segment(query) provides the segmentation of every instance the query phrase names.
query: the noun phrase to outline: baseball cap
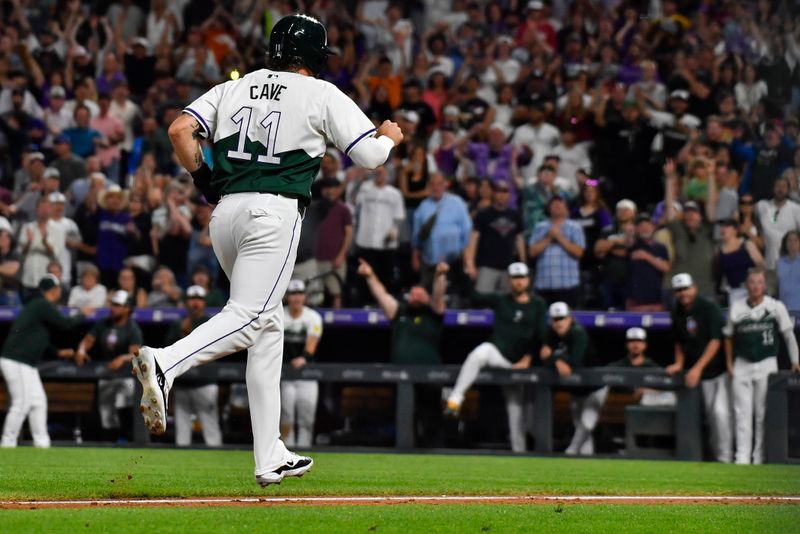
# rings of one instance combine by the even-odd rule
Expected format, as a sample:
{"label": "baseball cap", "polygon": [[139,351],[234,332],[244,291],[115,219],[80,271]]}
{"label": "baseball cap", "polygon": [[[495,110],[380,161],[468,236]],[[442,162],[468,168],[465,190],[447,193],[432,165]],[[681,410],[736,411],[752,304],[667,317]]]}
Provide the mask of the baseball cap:
{"label": "baseball cap", "polygon": [[492,187],[493,191],[504,191],[508,192],[510,190],[509,185],[508,183],[502,180],[497,180],[492,182]]}
{"label": "baseball cap", "polygon": [[673,290],[677,290],[684,289],[691,287],[694,283],[691,275],[687,273],[680,273],[673,276],[671,280],[671,286]]}
{"label": "baseball cap", "polygon": [[570,309],[568,305],[564,302],[559,301],[554,303],[550,305],[548,312],[550,319],[561,319],[570,316]]}
{"label": "baseball cap", "polygon": [[701,211],[698,203],[692,200],[691,200],[684,202],[683,207],[684,211],[691,210],[693,210],[699,212]]}
{"label": "baseball cap", "polygon": [[541,10],[544,8],[544,4],[542,1],[538,0],[530,0],[527,5],[527,9],[532,10]]}
{"label": "baseball cap", "polygon": [[70,137],[65,134],[60,134],[54,138],[54,144],[70,143]]}
{"label": "baseball cap", "polygon": [[50,98],[65,98],[66,94],[65,89],[61,86],[57,85],[50,88],[49,94]]}
{"label": "baseball cap", "polygon": [[403,110],[402,115],[406,120],[414,124],[419,124],[420,120],[420,116],[416,111],[412,110]]}
{"label": "baseball cap", "polygon": [[443,115],[460,115],[460,109],[456,106],[451,104],[446,106],[443,109]]}
{"label": "baseball cap", "polygon": [[635,219],[635,223],[638,224],[641,222],[652,222],[653,219],[651,214],[648,212],[642,212],[638,214],[637,215]]}
{"label": "baseball cap", "polygon": [[2,216],[0,216],[0,231],[6,231],[10,234],[13,234],[13,230],[11,225],[7,218]]}
{"label": "baseball cap", "polygon": [[41,152],[36,151],[29,154],[28,158],[30,162],[31,161],[35,160],[44,161],[45,157],[43,153]]}
{"label": "baseball cap", "polygon": [[66,196],[63,193],[59,192],[53,192],[48,195],[48,198],[51,203],[58,203],[65,204],[67,200]]}
{"label": "baseball cap", "polygon": [[290,294],[295,293],[304,293],[306,289],[305,282],[300,279],[291,279],[288,285],[287,292]]}
{"label": "baseball cap", "polygon": [[186,293],[186,299],[193,298],[199,298],[204,299],[206,296],[206,290],[201,286],[197,285],[193,285],[188,287]]}
{"label": "baseball cap", "polygon": [[56,177],[60,177],[60,171],[57,169],[53,167],[47,167],[44,172],[44,175],[43,173],[44,178]]}
{"label": "baseball cap", "polygon": [[685,90],[678,89],[674,90],[670,93],[670,99],[679,99],[687,101],[689,100],[689,92]]}
{"label": "baseball cap", "polygon": [[116,290],[112,295],[110,302],[113,304],[121,306],[128,306],[132,304],[132,301],[128,292],[123,290]]}
{"label": "baseball cap", "polygon": [[140,46],[146,49],[149,49],[150,45],[149,40],[144,37],[139,37],[135,39],[134,38],[133,45],[136,46]]}
{"label": "baseball cap", "polygon": [[616,205],[616,210],[625,209],[629,209],[633,211],[637,211],[637,206],[632,200],[628,199],[623,199],[618,201]]}
{"label": "baseball cap", "polygon": [[42,291],[47,291],[53,288],[61,285],[59,280],[54,274],[48,274],[43,277],[39,280],[38,288]]}
{"label": "baseball cap", "polygon": [[723,226],[736,227],[737,225],[737,221],[733,218],[724,218],[717,221],[717,225]]}
{"label": "baseball cap", "polygon": [[521,262],[515,262],[510,264],[508,268],[508,272],[509,276],[514,277],[525,277],[529,276],[529,271],[528,267],[525,263]]}
{"label": "baseball cap", "polygon": [[638,327],[631,327],[626,332],[626,340],[631,341],[647,341],[647,336],[646,331],[642,328]]}

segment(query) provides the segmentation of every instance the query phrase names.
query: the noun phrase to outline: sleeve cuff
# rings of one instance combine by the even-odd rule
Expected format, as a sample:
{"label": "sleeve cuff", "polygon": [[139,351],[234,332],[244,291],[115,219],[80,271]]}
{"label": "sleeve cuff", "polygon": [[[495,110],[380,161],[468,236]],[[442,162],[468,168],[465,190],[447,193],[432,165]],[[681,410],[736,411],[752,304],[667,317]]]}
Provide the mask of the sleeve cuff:
{"label": "sleeve cuff", "polygon": [[203,137],[207,139],[211,137],[211,131],[204,119],[195,111],[188,107],[183,110],[183,113],[187,113],[197,119],[204,131]]}

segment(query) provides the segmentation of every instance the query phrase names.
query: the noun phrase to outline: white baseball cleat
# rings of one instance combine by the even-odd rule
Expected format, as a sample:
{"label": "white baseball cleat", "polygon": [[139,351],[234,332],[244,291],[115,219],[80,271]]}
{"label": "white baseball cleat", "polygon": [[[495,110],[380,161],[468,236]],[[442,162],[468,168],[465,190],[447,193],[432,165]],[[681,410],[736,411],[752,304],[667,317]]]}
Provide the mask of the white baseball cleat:
{"label": "white baseball cleat", "polygon": [[309,457],[301,456],[290,452],[290,458],[287,462],[277,469],[271,472],[256,476],[256,482],[263,487],[273,484],[280,484],[283,479],[290,476],[297,477],[302,477],[313,465],[313,459]]}
{"label": "white baseball cleat", "polygon": [[166,430],[166,424],[168,393],[168,386],[163,373],[157,363],[152,349],[148,347],[141,347],[139,351],[134,353],[133,364],[133,373],[141,383],[143,391],[139,409],[144,419],[144,424],[152,434],[157,435],[163,434]]}

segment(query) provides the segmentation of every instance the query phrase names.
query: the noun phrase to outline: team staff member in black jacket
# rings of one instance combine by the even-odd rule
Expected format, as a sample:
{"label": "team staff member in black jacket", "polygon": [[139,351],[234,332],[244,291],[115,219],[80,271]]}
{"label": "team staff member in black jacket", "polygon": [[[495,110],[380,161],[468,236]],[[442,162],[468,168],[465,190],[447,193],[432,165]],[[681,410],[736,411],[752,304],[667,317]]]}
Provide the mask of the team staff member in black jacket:
{"label": "team staff member in black jacket", "polygon": [[712,450],[717,460],[726,463],[733,462],[733,418],[731,404],[731,389],[730,380],[726,372],[726,362],[721,352],[724,322],[722,312],[718,305],[707,299],[698,295],[698,291],[691,276],[687,273],[679,273],[673,277],[671,283],[676,301],[671,314],[673,332],[675,336],[675,362],[666,368],[667,373],[672,375],[685,370],[685,384],[689,389],[701,385],[705,411],[709,425]]}
{"label": "team staff member in black jacket", "polygon": [[[90,308],[83,309],[81,314],[68,318],[61,315],[57,307],[62,291],[59,281],[55,276],[48,274],[37,284],[41,294],[26,304],[12,325],[0,354],[0,369],[5,379],[10,398],[10,405],[5,419],[0,446],[7,448],[16,447],[20,431],[25,419],[29,420],[34,446],[45,448],[51,446],[47,427],[47,398],[36,366],[46,353],[53,350],[50,344],[51,332],[69,330],[83,322],[84,315],[92,312]],[[71,349],[56,350],[59,357],[70,358],[75,354]]]}
{"label": "team staff member in black jacket", "polygon": [[[447,401],[446,413],[457,417],[466,392],[484,367],[523,369],[530,367],[533,352],[540,343],[546,329],[545,316],[546,305],[543,298],[529,294],[530,279],[528,267],[524,263],[516,262],[508,266],[511,295],[496,293],[483,294],[479,293],[473,295],[473,301],[491,307],[494,312],[494,327],[490,341],[482,343],[470,352],[462,366],[452,392]],[[521,387],[508,386],[503,388],[506,401],[512,450],[516,452],[525,452],[525,416],[523,408],[523,391]]]}

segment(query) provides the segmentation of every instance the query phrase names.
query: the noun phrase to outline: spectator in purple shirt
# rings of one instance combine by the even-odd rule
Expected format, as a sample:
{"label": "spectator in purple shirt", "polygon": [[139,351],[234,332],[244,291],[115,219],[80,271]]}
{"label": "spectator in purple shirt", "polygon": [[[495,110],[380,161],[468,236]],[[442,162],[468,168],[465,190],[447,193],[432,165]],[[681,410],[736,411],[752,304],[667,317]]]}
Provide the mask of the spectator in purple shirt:
{"label": "spectator in purple shirt", "polygon": [[100,270],[103,284],[112,288],[123,266],[123,262],[128,255],[128,224],[131,220],[130,214],[126,211],[127,203],[127,193],[115,184],[101,192],[98,197],[97,224],[97,248],[96,263]]}
{"label": "spectator in purple shirt", "polygon": [[[470,161],[474,167],[472,175],[480,177],[490,177],[494,183],[501,181],[508,184],[510,195],[510,205],[515,206],[517,202],[517,178],[519,174],[517,164],[517,148],[513,145],[506,143],[507,135],[505,126],[499,123],[493,123],[488,130],[486,142],[466,142],[462,146],[460,152],[461,157]],[[465,142],[470,138],[465,137]]]}
{"label": "spectator in purple shirt", "polygon": [[339,280],[331,274],[325,277],[323,281],[326,291],[332,297],[332,306],[340,309],[342,302],[342,286],[346,276],[346,255],[352,239],[353,231],[353,224],[352,215],[346,205],[340,199],[343,188],[336,178],[325,178],[322,184],[322,198],[316,205],[317,214],[320,222],[315,256],[317,275],[334,272],[338,275]]}

